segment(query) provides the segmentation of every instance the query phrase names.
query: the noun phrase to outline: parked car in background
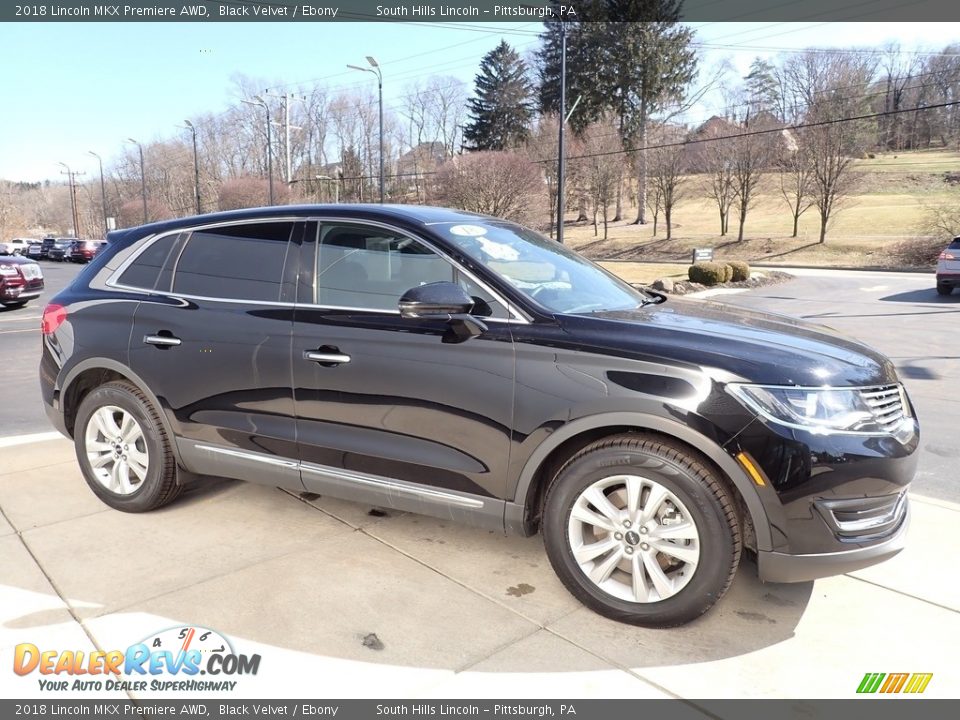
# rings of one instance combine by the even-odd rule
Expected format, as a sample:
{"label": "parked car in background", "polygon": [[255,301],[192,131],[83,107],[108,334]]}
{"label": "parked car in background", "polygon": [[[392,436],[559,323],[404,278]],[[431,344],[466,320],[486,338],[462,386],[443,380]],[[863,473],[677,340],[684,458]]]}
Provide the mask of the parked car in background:
{"label": "parked car in background", "polygon": [[21,257],[12,256],[0,258],[0,305],[7,306],[22,306],[30,300],[39,296],[44,287],[43,275],[39,264],[33,260]]}
{"label": "parked car in background", "polygon": [[543,533],[548,558],[565,586],[584,604],[613,619],[660,628],[685,623],[707,611],[728,589],[745,551],[754,552],[761,580],[792,583],[854,571],[896,555],[905,545],[910,503],[907,492],[919,459],[920,431],[911,403],[892,362],[874,349],[822,326],[787,317],[637,290],[570,249],[514,223],[462,211],[416,206],[336,205],[264,207],[175,220],[112,232],[108,248],[44,308],[40,386],[48,417],[74,443],[79,466],[92,492],[109,506],[127,512],[145,512],[172,502],[196,476],[227,477],[471,523],[496,532]]}
{"label": "parked car in background", "polygon": [[94,241],[80,240],[73,243],[71,247],[69,259],[73,262],[82,263],[86,263],[92,260],[104,243],[103,241]]}
{"label": "parked car in background", "polygon": [[70,237],[62,238],[50,236],[43,239],[41,243],[41,259],[48,259],[50,256],[50,251],[59,243],[64,242],[69,243],[79,239]]}
{"label": "parked car in background", "polygon": [[72,246],[77,241],[73,240],[57,240],[54,244],[48,251],[48,259],[55,261],[62,262],[69,259]]}
{"label": "parked car in background", "polygon": [[41,241],[33,241],[29,244],[25,254],[26,257],[36,260],[40,259],[42,255],[42,245]]}
{"label": "parked car in background", "polygon": [[27,238],[14,238],[5,242],[0,242],[0,255],[25,255],[30,243],[35,241]]}
{"label": "parked car in background", "polygon": [[960,287],[960,236],[957,236],[939,256],[936,272],[936,288],[939,295],[950,295],[955,287]]}

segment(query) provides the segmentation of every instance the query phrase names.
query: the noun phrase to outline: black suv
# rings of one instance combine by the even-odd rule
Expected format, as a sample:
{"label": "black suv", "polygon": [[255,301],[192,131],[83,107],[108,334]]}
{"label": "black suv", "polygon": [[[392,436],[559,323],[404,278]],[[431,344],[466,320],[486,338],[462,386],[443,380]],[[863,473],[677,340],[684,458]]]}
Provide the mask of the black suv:
{"label": "black suv", "polygon": [[919,437],[912,407],[890,361],[859,342],[793,319],[638,291],[565,247],[511,222],[443,208],[335,205],[254,209],[176,220],[111,233],[109,244],[44,311],[41,386],[50,419],[74,440],[80,465],[90,488],[110,507],[137,513],[167,504],[198,475],[228,477],[453,519],[503,531],[544,534],[547,555],[563,582],[579,600],[610,618],[650,626],[678,625],[701,615],[726,592],[745,548],[755,553],[763,580],[800,581],[857,569],[891,557],[903,547],[908,519],[907,487],[914,475]]}

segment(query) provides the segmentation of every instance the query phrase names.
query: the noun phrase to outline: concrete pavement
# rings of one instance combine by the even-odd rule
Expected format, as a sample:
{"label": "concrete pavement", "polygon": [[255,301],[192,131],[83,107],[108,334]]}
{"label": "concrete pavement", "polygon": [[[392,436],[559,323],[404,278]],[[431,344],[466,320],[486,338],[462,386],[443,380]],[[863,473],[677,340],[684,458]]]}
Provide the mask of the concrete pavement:
{"label": "concrete pavement", "polygon": [[[0,694],[17,699],[51,695],[39,689],[37,672],[21,678],[10,672],[13,647],[20,642],[58,650],[123,649],[168,627],[211,627],[231,640],[237,652],[261,655],[258,675],[237,678],[236,688],[221,697],[581,698],[585,697],[782,698],[850,698],[865,672],[934,672],[927,697],[957,697],[960,678],[950,637],[960,637],[960,585],[949,559],[957,556],[960,506],[915,496],[909,548],[887,563],[850,575],[797,585],[760,584],[752,561],[745,560],[728,595],[706,617],[681,629],[645,630],[608,621],[577,604],[553,575],[539,538],[508,537],[409,514],[370,512],[373,508],[324,498],[304,499],[281,490],[220,480],[201,487],[161,511],[140,515],[121,514],[99,503],[81,478],[69,440],[57,439],[0,447]],[[105,691],[84,693],[83,697],[119,696]]]}

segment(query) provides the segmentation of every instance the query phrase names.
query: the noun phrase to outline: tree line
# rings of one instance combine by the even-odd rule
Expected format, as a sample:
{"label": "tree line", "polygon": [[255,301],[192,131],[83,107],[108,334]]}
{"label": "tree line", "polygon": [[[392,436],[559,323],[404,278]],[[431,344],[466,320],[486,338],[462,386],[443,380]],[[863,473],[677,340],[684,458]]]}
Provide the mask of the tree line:
{"label": "tree line", "polygon": [[[718,232],[743,237],[761,185],[775,183],[795,237],[801,216],[812,211],[820,217],[820,241],[858,179],[850,164],[869,151],[956,146],[960,135],[960,44],[932,53],[911,52],[893,45],[858,51],[812,49],[754,61],[745,77],[725,65],[708,66],[693,30],[679,22],[679,0],[651,0],[654,21],[614,22],[629,1],[591,2],[576,22],[546,21],[537,50],[524,56],[504,40],[483,57],[472,87],[453,77],[430,76],[407,83],[398,99],[387,101],[384,118],[386,189],[388,202],[446,204],[517,219],[546,228],[555,227],[557,136],[561,34],[567,34],[568,206],[579,220],[592,223],[597,234],[615,220],[653,224],[654,234],[672,235],[678,203],[690,197],[709,198],[715,206]],[[378,200],[380,134],[375,88],[335,89],[318,82],[287,87],[242,77],[234,78],[235,105],[190,119],[196,132],[202,212],[267,204],[268,168],[272,157],[275,202],[364,202]],[[192,137],[180,128],[143,146],[148,221],[196,213]],[[36,229],[71,230],[69,195],[63,185],[1,182],[0,187],[0,235],[22,234]],[[140,159],[135,147],[127,146],[104,167],[106,211],[121,227],[143,223]],[[77,188],[80,236],[102,235],[103,201],[98,177],[87,175]],[[265,107],[239,101],[261,97],[274,122],[268,151]]]}

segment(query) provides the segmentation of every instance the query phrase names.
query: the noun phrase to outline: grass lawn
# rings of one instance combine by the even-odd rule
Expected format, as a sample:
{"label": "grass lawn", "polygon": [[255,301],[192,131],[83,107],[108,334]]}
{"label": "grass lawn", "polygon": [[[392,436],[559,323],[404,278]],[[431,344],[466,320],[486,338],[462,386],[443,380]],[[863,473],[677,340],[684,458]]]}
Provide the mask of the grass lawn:
{"label": "grass lawn", "polygon": [[653,281],[662,278],[669,278],[675,280],[686,280],[689,265],[683,264],[674,264],[631,262],[599,262],[601,266],[630,283],[650,285]]}
{"label": "grass lawn", "polygon": [[960,186],[946,183],[943,175],[947,170],[960,172],[960,153],[939,150],[879,155],[874,159],[857,160],[858,190],[840,205],[829,225],[825,244],[819,244],[819,218],[816,208],[810,208],[800,219],[798,238],[791,238],[792,218],[780,194],[776,175],[765,177],[746,219],[744,241],[737,242],[737,218],[731,213],[729,234],[720,236],[718,210],[702,189],[703,179],[693,176],[687,179],[682,198],[674,212],[673,238],[666,242],[662,218],[657,236],[653,235],[652,216],[645,226],[632,225],[637,209],[625,207],[625,220],[609,226],[608,240],[602,240],[602,224],[597,237],[591,224],[569,225],[564,229],[567,243],[595,259],[619,259],[687,262],[693,247],[714,247],[717,260],[740,260],[779,264],[867,266],[898,267],[900,262],[890,249],[895,244],[920,235],[929,206],[960,203]]}

